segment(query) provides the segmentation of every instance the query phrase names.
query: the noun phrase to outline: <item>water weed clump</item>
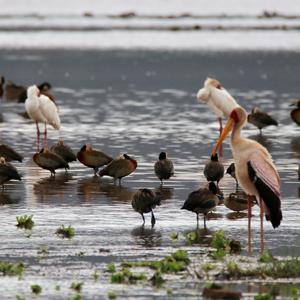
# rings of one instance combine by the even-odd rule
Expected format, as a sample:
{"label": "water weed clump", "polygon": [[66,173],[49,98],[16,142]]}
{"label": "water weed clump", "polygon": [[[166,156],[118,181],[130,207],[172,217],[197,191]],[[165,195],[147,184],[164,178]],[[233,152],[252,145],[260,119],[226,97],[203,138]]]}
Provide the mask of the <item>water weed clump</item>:
{"label": "water weed clump", "polygon": [[62,237],[62,238],[66,238],[70,239],[74,237],[75,233],[75,229],[70,225],[67,227],[63,226],[65,225],[60,225],[62,226],[60,227],[56,230],[56,234]]}
{"label": "water weed clump", "polygon": [[109,263],[108,265],[107,263],[106,270],[107,272],[111,273],[115,273],[116,271],[116,267],[114,263]]}
{"label": "water weed clump", "polygon": [[40,285],[36,284],[32,285],[31,284],[31,289],[32,293],[36,294],[37,295],[41,293],[42,291],[42,287]]}
{"label": "water weed clump", "polygon": [[116,299],[117,298],[117,294],[114,292],[112,291],[110,291],[107,293],[108,299]]}
{"label": "water weed clump", "polygon": [[265,249],[262,253],[259,258],[259,262],[265,263],[269,263],[274,261],[274,258],[271,252],[267,249]]}
{"label": "water weed clump", "polygon": [[160,271],[156,271],[150,279],[150,283],[151,282],[153,286],[160,287],[165,281],[162,276],[161,272]]}
{"label": "water weed clump", "polygon": [[34,221],[32,220],[33,216],[34,215],[27,216],[29,215],[25,215],[21,216],[16,216],[17,224],[16,226],[19,228],[30,230],[32,229],[34,225]]}
{"label": "water weed clump", "polygon": [[300,277],[300,261],[298,257],[293,258],[284,260],[273,261],[273,263],[269,264],[263,268],[263,271],[266,275],[275,279],[280,278],[295,278]]}
{"label": "water weed clump", "polygon": [[24,264],[22,263],[11,263],[3,261],[0,261],[0,274],[4,276],[17,276],[21,277],[24,271]]}
{"label": "water weed clump", "polygon": [[175,241],[178,240],[179,235],[178,232],[172,232],[170,235],[171,240]]}
{"label": "water weed clump", "polygon": [[81,292],[83,284],[83,282],[72,282],[70,288],[79,293]]}
{"label": "water weed clump", "polygon": [[147,278],[144,273],[135,273],[131,272],[128,268],[124,268],[119,272],[113,273],[111,276],[111,283],[117,283],[115,284],[125,283],[134,284],[138,281],[142,281],[147,279]]}
{"label": "water weed clump", "polygon": [[275,299],[272,295],[265,293],[263,294],[259,294],[254,297],[254,300],[275,300]]}
{"label": "water weed clump", "polygon": [[215,248],[217,251],[220,250],[228,250],[230,249],[229,245],[230,241],[229,240],[226,236],[224,231],[223,230],[219,230],[214,233],[213,238],[211,243],[211,247]]}

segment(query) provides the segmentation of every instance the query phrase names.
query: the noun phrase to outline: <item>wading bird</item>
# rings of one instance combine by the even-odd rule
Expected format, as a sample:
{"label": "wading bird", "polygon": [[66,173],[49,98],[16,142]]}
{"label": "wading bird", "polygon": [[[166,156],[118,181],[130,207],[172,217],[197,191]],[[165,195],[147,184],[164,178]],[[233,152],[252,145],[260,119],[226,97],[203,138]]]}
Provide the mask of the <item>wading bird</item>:
{"label": "wading bird", "polygon": [[5,144],[1,144],[0,147],[0,157],[4,157],[7,162],[16,160],[17,161],[22,162],[23,158],[23,156],[18,153],[13,149],[9,146]]}
{"label": "wading bird", "polygon": [[218,186],[220,180],[223,178],[224,174],[224,167],[222,163],[218,161],[218,156],[216,153],[215,155],[211,155],[211,159],[205,166],[204,171],[204,175],[209,182],[212,181],[216,181]]}
{"label": "wading bird", "polygon": [[99,168],[110,163],[113,159],[113,158],[104,153],[104,152],[92,149],[92,146],[89,144],[85,144],[80,150],[77,154],[77,157],[80,162],[84,165],[90,168],[93,168],[95,177],[97,173],[99,169]]}
{"label": "wading bird", "polygon": [[144,213],[148,213],[151,212],[151,222],[152,228],[156,222],[153,210],[158,204],[158,207],[161,203],[161,198],[159,193],[156,193],[146,188],[142,188],[137,191],[133,196],[132,202],[132,206],[135,211],[141,214],[143,221],[143,226],[145,223]]}
{"label": "wading bird", "polygon": [[25,102],[25,107],[26,111],[31,119],[35,121],[37,130],[37,150],[39,153],[40,139],[40,132],[39,128],[38,123],[45,123],[44,140],[44,147],[47,147],[47,124],[50,124],[54,128],[58,130],[60,129],[60,120],[57,107],[54,102],[50,100],[50,98],[44,95],[41,95],[39,90],[36,85],[28,87],[27,94],[27,98]]}
{"label": "wading bird", "polygon": [[[233,109],[239,106],[235,100],[221,84],[218,80],[208,77],[204,83],[204,87],[199,90],[197,94],[197,99],[202,102],[206,103],[209,107],[216,115],[218,119],[219,123],[219,131],[221,135],[222,129],[222,118],[228,118],[230,114]],[[222,147],[220,147],[220,156],[222,156]]]}
{"label": "wading bird", "polygon": [[69,146],[65,144],[63,138],[60,138],[57,144],[54,145],[49,149],[53,152],[60,156],[68,163],[75,161],[76,161],[76,156],[73,151]]}
{"label": "wading bird", "polygon": [[293,109],[290,114],[291,117],[294,122],[298,125],[300,125],[300,100],[296,100],[295,102],[290,105],[291,106],[295,106],[298,108]]}
{"label": "wading bird", "polygon": [[172,162],[167,156],[166,152],[162,152],[159,154],[159,158],[158,161],[155,162],[154,166],[154,170],[156,175],[161,182],[161,184],[163,184],[163,180],[167,180],[168,179],[172,176],[174,175],[174,167]]}
{"label": "wading bird", "polygon": [[254,107],[251,112],[251,114],[249,114],[247,118],[249,123],[250,123],[257,127],[260,131],[260,133],[262,133],[262,129],[268,126],[275,125],[273,126],[278,126],[278,122],[269,115],[261,110],[257,107]]}
{"label": "wading bird", "polygon": [[16,168],[11,164],[7,162],[6,162],[4,157],[0,157],[0,184],[2,187],[2,192],[4,189],[4,183],[5,183],[13,179],[17,180],[21,180],[21,177]]}
{"label": "wading bird", "polygon": [[46,147],[40,150],[40,152],[33,155],[33,160],[38,166],[51,172],[51,176],[54,175],[55,177],[55,170],[60,168],[69,169],[69,166],[67,162],[60,156],[52,152]]}
{"label": "wading bird", "polygon": [[235,109],[231,112],[230,117],[213,151],[215,155],[222,142],[232,129],[231,140],[231,145],[235,166],[237,180],[249,197],[248,200],[248,231],[249,253],[251,252],[251,236],[250,232],[251,216],[251,205],[250,196],[255,196],[259,201],[260,208],[261,240],[261,252],[264,248],[263,219],[265,213],[266,219],[272,223],[273,228],[277,228],[281,224],[282,216],[280,194],[280,179],[271,157],[267,149],[255,141],[245,138],[241,135],[241,131],[247,121],[247,112],[241,107]]}
{"label": "wading bird", "polygon": [[185,200],[184,205],[180,208],[196,213],[197,217],[197,229],[199,225],[199,214],[203,212],[204,218],[204,228],[206,228],[206,217],[207,213],[215,209],[219,202],[219,198],[217,194],[218,192],[217,186],[212,182],[209,182],[207,187],[198,189],[198,190],[191,192],[188,196],[187,200]]}
{"label": "wading bird", "polygon": [[137,161],[132,158],[128,155],[124,154],[113,160],[103,169],[99,172],[100,177],[105,176],[109,176],[114,178],[114,183],[118,179],[119,179],[119,183],[121,186],[121,179],[126,176],[130,175],[133,171],[134,172],[137,167]]}

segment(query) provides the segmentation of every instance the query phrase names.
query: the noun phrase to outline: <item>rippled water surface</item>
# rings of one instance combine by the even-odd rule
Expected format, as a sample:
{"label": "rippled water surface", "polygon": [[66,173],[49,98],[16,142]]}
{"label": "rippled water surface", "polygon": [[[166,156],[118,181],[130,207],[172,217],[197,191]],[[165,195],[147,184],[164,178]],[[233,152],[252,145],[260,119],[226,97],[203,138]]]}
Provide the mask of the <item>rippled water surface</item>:
{"label": "rippled water surface", "polygon": [[[0,124],[1,141],[12,146],[25,156],[24,163],[14,163],[23,175],[23,181],[7,183],[4,193],[0,193],[1,242],[0,249],[0,260],[23,261],[27,267],[24,278],[20,280],[6,277],[0,278],[0,291],[5,299],[14,299],[17,294],[30,296],[29,285],[35,283],[41,284],[48,298],[59,299],[71,297],[72,293],[69,288],[72,281],[84,281],[83,291],[84,299],[105,299],[108,290],[116,290],[126,298],[137,296],[141,298],[165,297],[165,291],[137,285],[131,287],[110,285],[107,273],[103,272],[108,262],[120,262],[125,259],[154,258],[162,257],[181,247],[195,256],[206,251],[205,244],[194,246],[187,245],[182,234],[195,230],[196,224],[195,215],[179,209],[190,192],[205,184],[203,169],[218,135],[218,124],[215,117],[205,106],[196,102],[196,93],[208,74],[217,77],[236,99],[249,111],[255,106],[259,106],[277,119],[280,126],[264,129],[262,136],[257,129],[248,124],[244,131],[245,135],[257,140],[267,147],[272,154],[282,180],[283,223],[278,229],[273,230],[270,224],[265,224],[266,245],[276,255],[298,255],[300,250],[299,195],[300,191],[297,171],[300,154],[299,127],[290,120],[290,101],[299,96],[299,53],[243,53],[224,53],[113,51],[1,51],[0,56],[1,73],[18,84],[28,85],[48,80],[53,86],[52,92],[59,106],[62,128],[59,132],[49,128],[49,145],[55,143],[60,135],[77,152],[84,143],[91,143],[95,149],[99,149],[113,156],[126,152],[138,160],[137,171],[123,180],[122,186],[115,186],[110,179],[93,177],[93,172],[77,162],[72,164],[68,175],[59,170],[55,178],[51,178],[48,172],[37,167],[32,160],[35,149],[35,124],[19,115],[24,111],[24,104],[2,101],[2,113],[5,121]],[[146,226],[141,228],[141,217],[131,209],[131,199],[134,192],[141,187],[161,189],[164,199],[161,206],[155,209],[157,224],[151,230],[150,217],[146,215]],[[208,221],[208,228],[212,232],[222,228],[232,237],[238,237],[246,247],[247,218],[232,218],[232,214],[221,205]],[[153,171],[153,165],[162,149],[167,151],[175,166],[176,176],[167,182],[162,189]],[[170,283],[179,299],[185,298],[198,299],[202,286],[192,279]],[[16,215],[31,214],[36,224],[30,234],[16,228]],[[55,231],[61,224],[72,225],[77,233],[72,240],[62,240],[55,235]],[[259,210],[255,206],[253,221],[254,249],[257,253],[259,245]],[[235,181],[226,175],[220,185],[226,195],[235,189]],[[232,162],[228,139],[225,145],[225,168]],[[38,259],[37,251],[42,247],[48,247],[49,253],[46,259]],[[171,232],[180,232],[180,239],[174,243],[170,238]],[[95,270],[101,275],[96,284],[93,278]],[[60,285],[60,291],[55,290],[55,285]],[[247,294],[247,288],[239,287]]]}

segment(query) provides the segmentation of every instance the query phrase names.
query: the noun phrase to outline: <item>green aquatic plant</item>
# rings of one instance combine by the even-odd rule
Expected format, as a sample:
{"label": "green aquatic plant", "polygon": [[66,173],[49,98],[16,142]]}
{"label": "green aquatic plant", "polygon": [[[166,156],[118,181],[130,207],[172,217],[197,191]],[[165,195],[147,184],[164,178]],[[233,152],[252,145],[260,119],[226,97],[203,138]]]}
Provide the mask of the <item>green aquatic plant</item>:
{"label": "green aquatic plant", "polygon": [[267,249],[265,249],[262,253],[259,258],[259,262],[265,263],[269,263],[274,261],[274,258],[271,252]]}
{"label": "green aquatic plant", "polygon": [[110,291],[107,293],[108,299],[116,299],[117,298],[117,294],[114,292],[112,291]]}
{"label": "green aquatic plant", "polygon": [[34,221],[32,220],[33,216],[34,215],[27,216],[29,215],[25,215],[21,216],[18,216],[16,217],[17,223],[16,227],[25,229],[30,230],[32,229],[34,225]]}
{"label": "green aquatic plant", "polygon": [[16,300],[26,300],[25,297],[23,297],[19,295],[17,295],[16,298]]}
{"label": "green aquatic plant", "polygon": [[170,235],[171,240],[175,241],[178,240],[179,235],[178,232],[172,232]]}
{"label": "green aquatic plant", "polygon": [[144,273],[135,273],[131,272],[128,268],[124,268],[119,272],[113,273],[111,276],[111,283],[126,283],[133,284],[137,282],[138,281],[142,281],[147,279],[147,278]]}
{"label": "green aquatic plant", "polygon": [[296,288],[292,288],[291,291],[291,298],[289,299],[294,300],[298,300],[299,298],[299,290]]}
{"label": "green aquatic plant", "polygon": [[44,257],[48,255],[49,253],[48,246],[42,246],[37,250],[37,254],[41,257]]}
{"label": "green aquatic plant", "polygon": [[73,297],[69,299],[71,300],[82,300],[83,299],[81,295],[78,294]]}
{"label": "green aquatic plant", "polygon": [[186,241],[190,244],[193,244],[197,242],[197,232],[193,231],[188,233],[185,236]]}
{"label": "green aquatic plant", "polygon": [[70,225],[67,227],[63,226],[65,225],[60,225],[62,226],[60,227],[56,230],[56,234],[62,237],[62,238],[66,238],[70,239],[74,237],[75,233],[75,229]]}
{"label": "green aquatic plant", "polygon": [[79,293],[81,292],[83,284],[83,282],[72,282],[70,288]]}
{"label": "green aquatic plant", "polygon": [[3,261],[0,261],[0,274],[4,275],[5,276],[22,276],[22,275],[24,271],[24,264],[22,263],[11,263]]}
{"label": "green aquatic plant", "polygon": [[160,287],[165,281],[162,276],[161,272],[160,271],[156,271],[150,279],[150,283],[151,282],[153,286]]}
{"label": "green aquatic plant", "polygon": [[116,271],[116,267],[114,263],[109,263],[108,265],[107,263],[106,270],[107,272],[111,273],[115,273]]}
{"label": "green aquatic plant", "polygon": [[254,295],[254,300],[275,300],[275,299],[272,295],[265,293],[263,294],[259,294],[255,296]]}
{"label": "green aquatic plant", "polygon": [[220,260],[220,261],[224,259],[227,254],[227,252],[223,249],[219,249],[219,250],[211,252],[209,254],[210,257],[215,260]]}
{"label": "green aquatic plant", "polygon": [[55,288],[56,291],[60,291],[60,286],[58,285],[56,285]]}
{"label": "green aquatic plant", "polygon": [[99,279],[99,275],[97,271],[98,270],[94,270],[93,274],[92,275],[92,276],[95,281]]}
{"label": "green aquatic plant", "polygon": [[226,236],[224,230],[218,230],[213,234],[213,238],[211,243],[211,247],[215,248],[217,251],[220,250],[227,250],[230,248],[229,245],[230,241],[229,240]]}
{"label": "green aquatic plant", "polygon": [[32,293],[36,294],[37,295],[41,293],[42,291],[42,287],[40,285],[36,284],[32,285],[31,284],[31,289]]}
{"label": "green aquatic plant", "polygon": [[174,294],[173,293],[172,289],[169,288],[165,291],[167,292],[167,296],[170,297]]}
{"label": "green aquatic plant", "polygon": [[295,278],[300,277],[300,261],[298,257],[293,258],[284,260],[273,261],[273,263],[269,264],[263,268],[263,270],[266,275],[276,279],[277,278]]}

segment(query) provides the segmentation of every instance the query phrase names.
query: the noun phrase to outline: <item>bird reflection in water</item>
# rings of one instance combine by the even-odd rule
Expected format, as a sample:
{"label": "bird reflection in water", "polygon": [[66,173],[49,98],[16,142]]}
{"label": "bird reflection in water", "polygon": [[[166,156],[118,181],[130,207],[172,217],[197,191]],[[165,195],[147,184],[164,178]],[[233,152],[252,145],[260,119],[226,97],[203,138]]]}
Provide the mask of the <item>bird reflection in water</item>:
{"label": "bird reflection in water", "polygon": [[196,227],[196,229],[190,232],[184,232],[184,236],[186,237],[186,241],[190,244],[195,244],[207,247],[208,246],[210,246],[213,238],[214,231],[212,231],[207,228],[203,228],[199,229],[199,227]]}
{"label": "bird reflection in water", "polygon": [[68,173],[62,173],[60,174],[59,174],[54,177],[47,177],[43,178],[35,183],[33,186],[33,190],[37,197],[39,201],[43,202],[49,200],[55,200],[54,201],[58,198],[57,197],[53,197],[53,199],[51,199],[53,195],[54,196],[58,196],[62,201],[64,199],[66,194],[68,195],[70,194],[65,192],[68,188],[70,186],[66,184],[68,181],[72,179],[72,175]]}
{"label": "bird reflection in water", "polygon": [[109,198],[114,201],[123,202],[130,202],[135,192],[135,191],[131,189],[124,186],[119,185],[115,185],[111,183],[103,183],[103,180],[100,185],[101,193]]}
{"label": "bird reflection in water", "polygon": [[21,198],[17,196],[18,195],[13,196],[5,192],[0,192],[0,205],[15,204],[19,203]]}
{"label": "bird reflection in water", "polygon": [[272,147],[272,143],[265,135],[261,134],[256,134],[258,135],[249,136],[248,138],[256,141],[266,148],[270,151],[271,151]]}
{"label": "bird reflection in water", "polygon": [[81,198],[82,201],[87,202],[91,201],[97,198],[99,198],[99,194],[101,193],[101,189],[100,185],[99,178],[95,176],[88,178],[81,179],[83,180],[78,181],[78,189],[77,193],[79,198]]}
{"label": "bird reflection in water", "polygon": [[162,201],[167,200],[169,200],[173,198],[174,192],[174,188],[159,186],[161,187],[156,188],[154,191],[155,193],[159,193],[160,194],[160,198]]}
{"label": "bird reflection in water", "polygon": [[147,247],[157,247],[161,246],[161,242],[162,236],[160,232],[155,230],[155,228],[150,227],[148,228],[142,225],[133,229],[131,232],[131,234],[133,237],[136,244],[140,246]]}
{"label": "bird reflection in water", "polygon": [[300,137],[296,137],[292,139],[291,142],[291,148],[297,158],[300,158]]}

